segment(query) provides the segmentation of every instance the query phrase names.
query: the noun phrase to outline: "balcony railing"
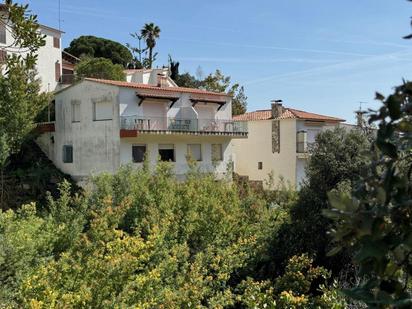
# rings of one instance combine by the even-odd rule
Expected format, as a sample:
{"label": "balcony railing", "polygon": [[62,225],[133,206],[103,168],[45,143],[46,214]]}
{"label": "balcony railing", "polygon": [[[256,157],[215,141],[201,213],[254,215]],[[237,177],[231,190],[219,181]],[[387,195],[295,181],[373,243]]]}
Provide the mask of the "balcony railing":
{"label": "balcony railing", "polygon": [[248,132],[247,127],[247,122],[241,122],[230,120],[204,119],[185,119],[161,117],[151,117],[129,116],[121,116],[121,129],[128,130],[151,131],[175,131],[192,132],[225,133],[238,133],[245,134]]}

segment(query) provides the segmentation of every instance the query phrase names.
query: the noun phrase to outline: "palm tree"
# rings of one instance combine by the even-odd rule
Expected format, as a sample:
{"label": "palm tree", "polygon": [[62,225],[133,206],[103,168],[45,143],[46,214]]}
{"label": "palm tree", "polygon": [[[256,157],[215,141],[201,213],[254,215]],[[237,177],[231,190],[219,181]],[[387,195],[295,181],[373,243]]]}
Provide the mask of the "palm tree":
{"label": "palm tree", "polygon": [[153,50],[156,44],[156,39],[159,38],[160,34],[161,31],[159,27],[153,23],[146,23],[142,29],[141,30],[141,35],[143,39],[145,39],[147,47],[149,54],[148,58],[149,64],[149,68],[152,68],[153,60],[154,62],[153,55]]}

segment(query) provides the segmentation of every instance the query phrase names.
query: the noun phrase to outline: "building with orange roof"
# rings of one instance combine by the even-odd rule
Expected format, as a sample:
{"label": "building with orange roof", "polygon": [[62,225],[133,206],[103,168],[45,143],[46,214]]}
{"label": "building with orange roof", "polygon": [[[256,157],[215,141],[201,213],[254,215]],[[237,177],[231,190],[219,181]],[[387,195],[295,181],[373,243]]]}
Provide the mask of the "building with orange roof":
{"label": "building with orange roof", "polygon": [[159,160],[172,162],[176,175],[182,177],[189,171],[188,158],[196,160],[200,169],[206,172],[213,172],[219,177],[232,177],[227,172],[227,167],[232,161],[232,140],[247,138],[247,123],[232,120],[232,97],[228,94],[211,92],[197,89],[177,87],[163,68],[152,70],[133,70],[128,81],[118,81],[87,78],[55,92],[55,115],[51,117],[55,122],[43,125],[42,133],[38,140],[40,146],[58,168],[80,181],[94,173],[115,172],[123,165],[130,164],[135,167],[142,166],[143,157],[147,157],[153,167]]}
{"label": "building with orange roof", "polygon": [[271,109],[265,110],[259,110],[232,117],[234,120],[243,122],[248,124],[248,138],[241,140],[233,140],[234,166],[235,172],[241,176],[246,176],[252,181],[259,181],[263,183],[272,175],[276,186],[281,178],[291,185],[297,188],[305,177],[305,167],[309,156],[308,151],[310,147],[315,141],[316,135],[325,130],[330,129],[341,125],[344,119],[312,113],[285,107],[278,101],[273,101]]}

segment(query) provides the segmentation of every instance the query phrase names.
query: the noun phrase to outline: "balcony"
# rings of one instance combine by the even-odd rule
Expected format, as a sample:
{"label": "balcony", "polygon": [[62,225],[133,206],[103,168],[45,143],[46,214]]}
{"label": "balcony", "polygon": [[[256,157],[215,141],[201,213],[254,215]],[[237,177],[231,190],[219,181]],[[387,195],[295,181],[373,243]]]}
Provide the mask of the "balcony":
{"label": "balcony", "polygon": [[230,120],[204,119],[183,119],[177,118],[155,117],[125,116],[121,116],[121,128],[123,137],[127,137],[132,136],[127,133],[136,132],[170,133],[202,135],[220,135],[246,137],[248,133],[247,126],[247,122],[242,122]]}

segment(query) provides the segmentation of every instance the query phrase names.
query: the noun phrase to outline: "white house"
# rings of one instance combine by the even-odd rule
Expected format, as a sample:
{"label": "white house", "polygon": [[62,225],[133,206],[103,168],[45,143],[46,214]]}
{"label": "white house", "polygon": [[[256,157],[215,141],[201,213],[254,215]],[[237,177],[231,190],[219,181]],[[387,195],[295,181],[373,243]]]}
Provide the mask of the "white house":
{"label": "white house", "polygon": [[[41,82],[41,91],[48,92],[54,91],[58,88],[62,72],[62,56],[61,39],[63,32],[59,30],[43,25],[39,25],[39,30],[41,34],[45,35],[45,45],[39,49],[36,69]],[[12,31],[11,32],[10,22],[7,17],[6,7],[4,4],[0,4],[0,65],[8,53],[24,54],[28,51],[23,48],[16,46]]]}
{"label": "white house", "polygon": [[[176,175],[183,176],[189,169],[187,159],[188,155],[198,162],[199,169],[214,172],[222,178],[226,175],[228,166],[232,161],[232,139],[247,138],[247,123],[233,121],[231,111],[231,97],[225,94],[174,86],[169,77],[159,73],[156,78],[142,83],[123,82],[107,80],[87,79],[59,91],[55,95],[55,123],[43,124],[42,134],[38,140],[39,145],[57,167],[78,181],[94,173],[107,172],[115,172],[121,165],[130,164],[141,167],[145,155],[153,167],[159,159],[172,162]],[[145,75],[145,70],[133,73]],[[133,76],[137,79],[145,77]]]}
{"label": "white house", "polygon": [[318,133],[324,130],[339,126],[343,119],[311,113],[284,107],[279,103],[272,103],[272,108],[268,110],[260,110],[233,117],[237,121],[242,121],[248,124],[248,138],[236,140],[232,141],[234,154],[234,169],[236,173],[242,176],[246,176],[253,181],[263,181],[268,180],[268,175],[272,174],[276,183],[281,177],[293,186],[298,187],[305,176],[305,168],[308,157],[308,149],[315,140]]}

